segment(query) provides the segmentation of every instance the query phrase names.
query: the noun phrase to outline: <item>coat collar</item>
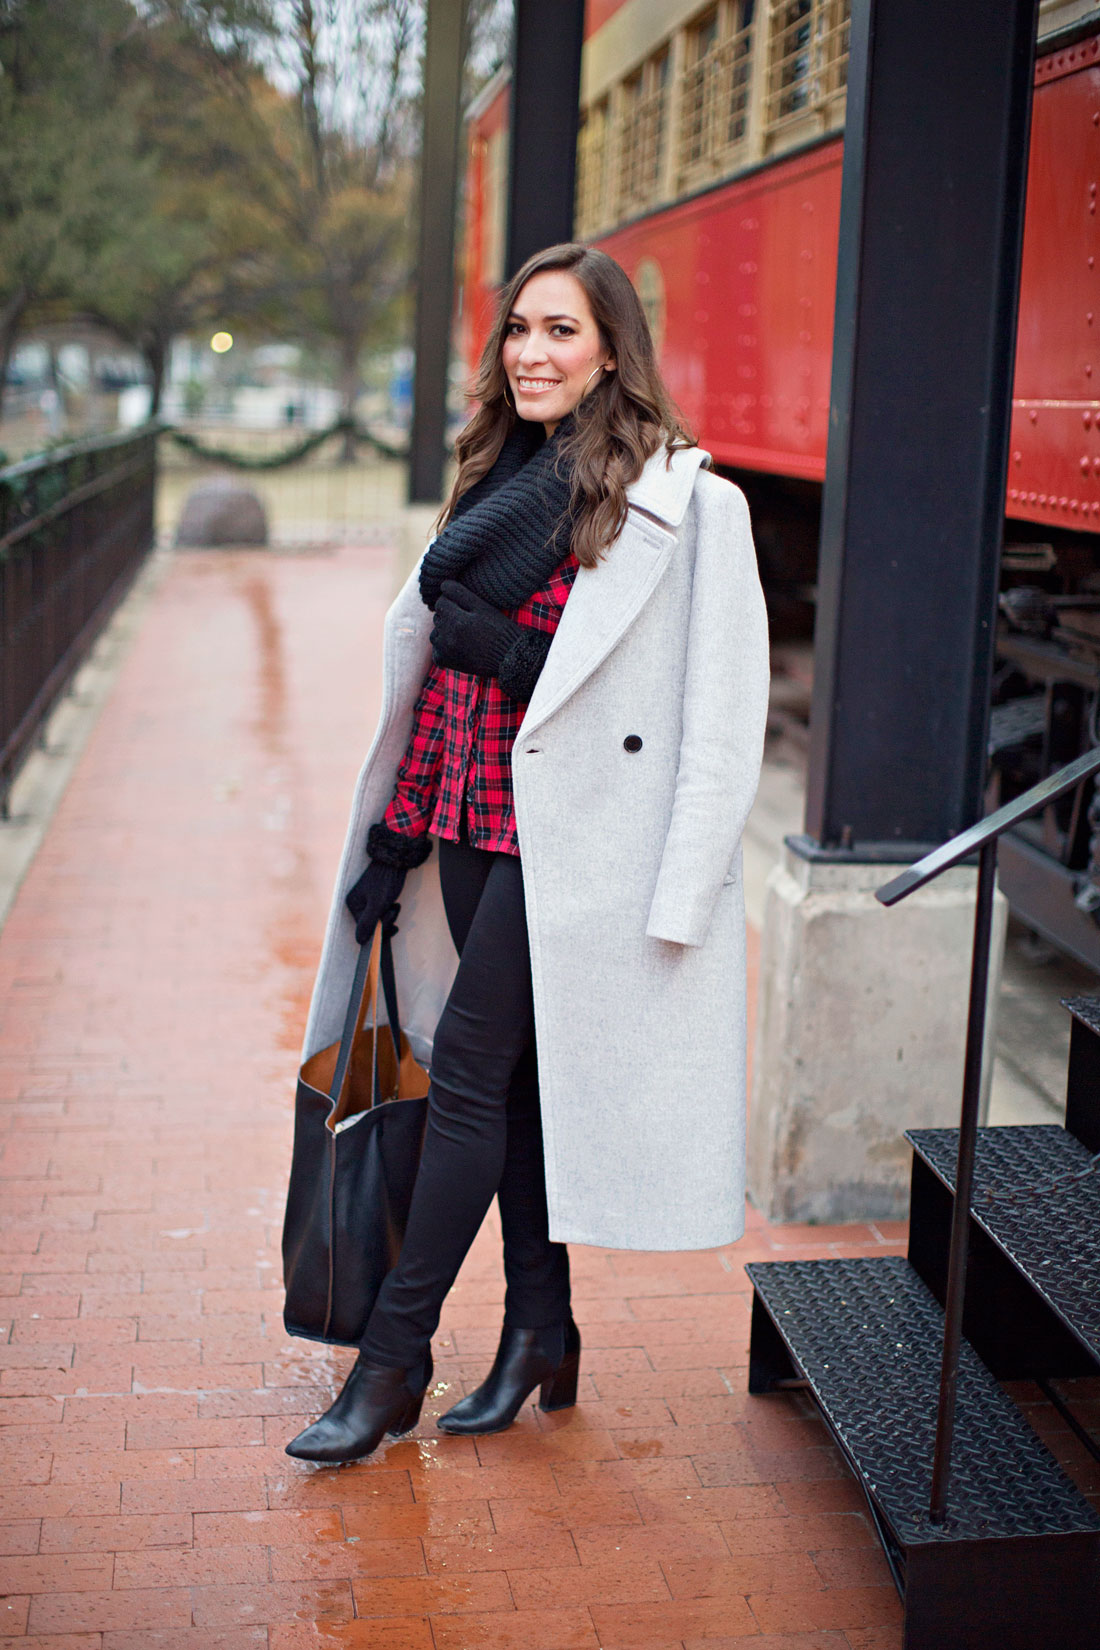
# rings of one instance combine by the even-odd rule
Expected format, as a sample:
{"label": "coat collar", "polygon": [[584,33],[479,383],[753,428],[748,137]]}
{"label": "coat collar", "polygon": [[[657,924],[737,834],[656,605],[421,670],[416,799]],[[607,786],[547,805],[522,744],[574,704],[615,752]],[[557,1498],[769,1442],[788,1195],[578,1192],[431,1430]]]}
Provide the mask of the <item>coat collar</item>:
{"label": "coat collar", "polygon": [[663,447],[646,462],[639,478],[627,488],[627,497],[630,504],[674,527],[679,526],[685,515],[699,469],[711,465],[711,455],[698,447],[676,449],[670,456]]}
{"label": "coat collar", "polygon": [[667,530],[682,524],[700,466],[710,463],[709,455],[697,448],[678,450],[669,458],[663,450],[648,461],[639,479],[626,490],[631,509],[622,532],[594,568],[583,568],[579,571],[521,728],[517,744],[554,713],[587,680],[635,620],[660,582],[676,544],[676,536]]}

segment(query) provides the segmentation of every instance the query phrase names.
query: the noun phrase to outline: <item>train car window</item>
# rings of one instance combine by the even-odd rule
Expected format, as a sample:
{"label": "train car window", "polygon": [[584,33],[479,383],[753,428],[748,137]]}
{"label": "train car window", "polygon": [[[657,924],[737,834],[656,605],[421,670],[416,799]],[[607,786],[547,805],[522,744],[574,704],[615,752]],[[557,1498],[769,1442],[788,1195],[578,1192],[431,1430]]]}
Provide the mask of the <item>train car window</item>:
{"label": "train car window", "polygon": [[670,50],[665,46],[622,82],[619,93],[617,211],[620,218],[631,216],[655,204],[661,195],[667,144]]}
{"label": "train car window", "polygon": [[703,60],[709,52],[714,49],[718,38],[718,12],[716,6],[708,15],[694,25],[689,32],[689,52],[692,61],[697,63]]}
{"label": "train car window", "polygon": [[716,8],[687,30],[686,53],[687,63],[684,73],[681,97],[681,165],[690,169],[705,157],[708,145],[708,100],[709,59],[717,42],[718,28],[718,15]]}
{"label": "train car window", "polygon": [[505,228],[507,172],[507,132],[502,128],[493,132],[487,142],[484,166],[482,233],[482,263],[485,279],[494,284],[502,282],[505,276]]}
{"label": "train car window", "polygon": [[678,181],[681,188],[690,188],[734,167],[748,135],[753,27],[753,0],[725,0],[724,4],[706,12],[687,28],[680,96]]}
{"label": "train car window", "polygon": [[582,114],[578,133],[577,196],[576,220],[578,236],[587,240],[606,226],[609,216],[607,201],[607,182],[609,151],[609,102],[605,96]]}
{"label": "train car window", "polygon": [[798,136],[841,124],[847,79],[850,0],[771,0],[771,20],[766,125],[772,136],[784,127],[794,127]]}
{"label": "train car window", "polygon": [[726,99],[724,137],[727,148],[739,145],[747,135],[749,104],[752,39],[753,0],[743,0],[737,11],[737,26],[727,45],[729,60],[729,81]]}

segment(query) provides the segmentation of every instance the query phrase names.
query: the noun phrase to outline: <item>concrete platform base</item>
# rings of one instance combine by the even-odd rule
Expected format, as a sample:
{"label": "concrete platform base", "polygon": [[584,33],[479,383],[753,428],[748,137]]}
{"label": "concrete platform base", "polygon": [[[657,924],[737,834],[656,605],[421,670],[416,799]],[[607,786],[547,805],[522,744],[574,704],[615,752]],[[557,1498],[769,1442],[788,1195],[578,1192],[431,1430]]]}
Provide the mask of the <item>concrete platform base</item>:
{"label": "concrete platform base", "polygon": [[[957,867],[892,910],[878,905],[873,892],[896,872],[892,866],[824,864],[805,860],[787,848],[767,881],[748,1141],[749,1197],[770,1220],[835,1222],[903,1217],[907,1209],[910,1154],[903,1129],[957,1124],[960,1103],[976,871]],[[997,894],[987,1047],[993,1046],[1007,907]]]}

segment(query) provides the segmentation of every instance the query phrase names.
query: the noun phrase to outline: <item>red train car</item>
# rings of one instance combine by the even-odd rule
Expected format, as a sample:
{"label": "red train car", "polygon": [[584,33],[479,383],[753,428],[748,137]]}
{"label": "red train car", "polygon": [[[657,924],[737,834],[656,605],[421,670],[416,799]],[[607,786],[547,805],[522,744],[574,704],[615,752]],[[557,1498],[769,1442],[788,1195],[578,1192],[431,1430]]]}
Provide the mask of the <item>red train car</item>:
{"label": "red train car", "polygon": [[[578,233],[612,253],[631,272],[651,318],[667,381],[702,444],[732,470],[820,482],[824,477],[839,213],[847,5],[841,0],[782,0],[779,4],[665,5],[655,41],[651,7],[642,0],[590,0],[578,186]],[[1046,25],[1080,13],[1073,36],[1046,33],[1037,65],[1007,515],[1057,530],[1100,531],[1100,222],[1096,215],[1100,146],[1100,9],[1064,3],[1042,7]],[[470,113],[461,348],[471,364],[483,341],[501,268],[508,87],[502,78]],[[738,139],[727,142],[731,108],[743,121]],[[726,161],[733,175],[706,179]]]}
{"label": "red train car", "polygon": [[[850,0],[588,0],[578,154],[576,235],[610,251],[631,274],[648,314],[669,386],[700,442],[748,494],[774,633],[808,635],[826,454]],[[1005,526],[1002,611],[991,725],[990,803],[1006,799],[1100,736],[1100,0],[1041,0]],[[1002,846],[1002,883],[1018,913],[1054,942],[1100,970],[1100,795],[1090,783]],[[461,350],[471,367],[484,341],[503,267],[503,210],[509,89],[502,76],[470,111],[465,246],[460,308]]]}

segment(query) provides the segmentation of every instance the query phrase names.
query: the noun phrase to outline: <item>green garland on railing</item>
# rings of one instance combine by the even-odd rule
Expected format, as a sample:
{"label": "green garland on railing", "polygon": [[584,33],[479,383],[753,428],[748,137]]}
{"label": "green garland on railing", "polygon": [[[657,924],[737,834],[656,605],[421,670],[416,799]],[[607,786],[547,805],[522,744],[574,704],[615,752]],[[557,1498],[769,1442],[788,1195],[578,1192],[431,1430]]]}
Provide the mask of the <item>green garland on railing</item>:
{"label": "green garland on railing", "polygon": [[296,444],[277,453],[266,455],[248,455],[226,449],[208,446],[197,438],[172,426],[164,426],[162,432],[179,446],[206,461],[245,471],[273,470],[301,461],[334,437],[350,435],[356,442],[372,447],[383,457],[394,460],[402,460],[408,457],[408,450],[388,443],[347,415],[343,415],[323,430],[314,432]]}

